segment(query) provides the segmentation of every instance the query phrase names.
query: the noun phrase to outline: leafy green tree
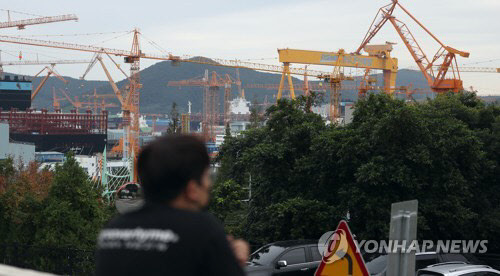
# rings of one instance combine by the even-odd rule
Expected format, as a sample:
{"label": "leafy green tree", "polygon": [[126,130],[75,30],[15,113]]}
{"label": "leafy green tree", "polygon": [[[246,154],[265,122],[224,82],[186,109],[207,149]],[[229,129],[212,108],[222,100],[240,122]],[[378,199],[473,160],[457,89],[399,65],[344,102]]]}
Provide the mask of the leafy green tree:
{"label": "leafy green tree", "polygon": [[93,269],[93,253],[98,231],[112,214],[111,207],[105,205],[95,189],[89,183],[88,176],[78,164],[72,154],[69,154],[65,162],[61,165],[56,167],[54,172],[40,168],[39,164],[31,163],[23,167],[14,167],[10,161],[0,163],[0,179],[5,180],[4,190],[0,190],[0,235],[2,239],[0,243],[4,246],[0,253],[0,258],[6,262],[14,265],[61,274],[91,274]]}
{"label": "leafy green tree", "polygon": [[60,166],[56,166],[54,181],[45,200],[43,209],[38,219],[38,227],[36,235],[36,242],[38,245],[55,246],[60,246],[83,249],[92,249],[96,242],[98,232],[107,218],[104,210],[102,201],[96,191],[91,185],[87,175],[77,162],[72,154],[68,154],[64,163]]}
{"label": "leafy green tree", "polygon": [[246,231],[249,236],[253,237],[252,242],[259,244],[263,244],[272,241],[295,239],[302,239],[306,238],[317,239],[324,233],[333,229],[338,222],[338,219],[342,217],[338,210],[336,210],[324,202],[316,200],[306,199],[299,197],[294,197],[265,207],[260,213],[261,219],[251,223]]}
{"label": "leafy green tree", "polygon": [[0,166],[0,178],[5,183],[4,189],[0,190],[0,234],[3,238],[2,242],[7,243],[17,243],[32,244],[34,241],[34,233],[33,229],[36,229],[35,221],[38,213],[42,207],[43,200],[47,197],[48,191],[52,181],[52,173],[47,170],[40,170],[39,165],[33,162],[24,167],[14,167],[12,159],[5,159]]}
{"label": "leafy green tree", "polygon": [[226,181],[218,181],[214,184],[211,201],[209,209],[219,220],[225,224],[226,231],[231,234],[236,235],[241,231],[239,223],[244,216],[244,212],[246,209],[246,204],[244,201],[248,198],[247,193],[243,187],[232,180]]}
{"label": "leafy green tree", "polygon": [[[277,106],[269,108],[266,115],[268,119],[264,126],[257,128],[253,128],[245,132],[239,137],[230,140],[221,147],[221,167],[219,174],[223,180],[232,180],[246,187],[250,184],[248,179],[252,179],[252,196],[247,218],[242,227],[249,230],[252,225],[261,225],[269,222],[261,215],[270,204],[284,201],[290,198],[300,197],[304,199],[313,199],[313,193],[307,193],[310,176],[301,174],[304,170],[299,167],[308,166],[302,162],[302,158],[308,155],[311,140],[326,127],[320,116],[306,111],[306,98],[301,98],[296,101],[282,100],[278,102]],[[246,238],[253,242],[271,241],[269,236],[264,236],[264,232],[246,231]]]}
{"label": "leafy green tree", "polygon": [[7,187],[12,181],[12,177],[14,176],[15,172],[14,162],[12,158],[6,158],[8,159],[0,160],[0,193],[4,192],[7,188]]}
{"label": "leafy green tree", "polygon": [[[422,103],[408,103],[383,95],[371,95],[357,103],[352,124],[344,126],[326,126],[319,116],[310,112],[307,97],[292,101],[283,100],[267,110],[268,120],[264,126],[250,130],[222,145],[220,175],[225,181],[232,180],[245,186],[252,177],[252,196],[247,218],[242,223],[248,240],[261,243],[278,239],[301,238],[315,238],[320,221],[333,226],[319,211],[327,209],[331,219],[336,222],[349,211],[351,227],[358,237],[365,239],[380,239],[388,236],[390,205],[394,202],[412,199],[419,199],[418,237],[428,239],[488,239],[490,248],[500,249],[500,239],[494,234],[500,223],[499,177],[500,147],[500,109],[496,106],[485,106],[474,93],[465,92],[456,94],[444,94]],[[317,218],[308,221],[308,226],[316,231],[308,231],[298,222],[312,216],[317,213]]]}

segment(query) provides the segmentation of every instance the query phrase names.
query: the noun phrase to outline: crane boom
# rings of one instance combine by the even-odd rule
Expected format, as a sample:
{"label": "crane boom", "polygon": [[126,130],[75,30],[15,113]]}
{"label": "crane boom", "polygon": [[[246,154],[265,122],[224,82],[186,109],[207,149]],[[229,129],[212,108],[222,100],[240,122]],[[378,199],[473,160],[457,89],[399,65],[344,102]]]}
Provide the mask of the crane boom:
{"label": "crane boom", "polygon": [[97,59],[101,65],[104,71],[113,90],[116,96],[123,107],[125,108],[126,103],[123,98],[119,89],[114,81],[111,76],[109,72],[104,64],[101,57],[99,56]]}
{"label": "crane boom", "polygon": [[90,61],[85,72],[84,73],[80,78],[80,80],[84,80],[86,76],[90,71],[96,63],[97,61],[97,59],[100,54],[101,53],[95,53],[91,60]]}
{"label": "crane boom", "polygon": [[36,96],[39,92],[50,76],[50,75],[54,75],[64,83],[68,83],[69,82],[65,79],[52,68],[48,66],[47,66],[38,73],[34,76],[36,77],[44,71],[47,70],[47,75],[42,79],[40,83],[31,94],[31,100],[33,101]]}
{"label": "crane boom", "polygon": [[98,53],[107,53],[112,54],[118,56],[130,56],[131,52],[130,51],[99,47],[95,46],[87,45],[83,45],[72,43],[59,42],[26,38],[6,36],[2,35],[0,38],[0,42],[38,46],[61,49],[81,51],[87,52]]}
{"label": "crane boom", "polygon": [[481,67],[459,67],[461,73],[462,72],[468,72],[493,73],[500,73],[500,68]]}
{"label": "crane boom", "polygon": [[[458,68],[460,71],[460,73],[500,73],[500,68],[488,67],[475,67],[459,66]],[[413,70],[416,69],[418,70],[418,67],[410,67],[408,68]],[[433,68],[438,68],[441,66],[439,65],[433,65]]]}
{"label": "crane boom", "polygon": [[[208,59],[204,57],[194,57],[185,55],[181,57],[172,55],[158,55],[139,52],[139,58],[143,58],[157,60],[169,60],[175,62],[185,62],[210,65],[217,66],[237,68],[243,68],[261,71],[280,73],[283,72],[283,66],[256,63],[237,60],[229,60],[216,58],[214,59]],[[62,49],[98,53],[104,53],[117,56],[129,57],[134,55],[131,51],[116,49],[99,47],[95,46],[61,42],[24,38],[0,35],[0,42],[37,46]],[[290,74],[297,75],[319,76],[321,75],[330,74],[328,72],[313,70],[305,70],[302,68],[290,68]]]}
{"label": "crane boom", "polygon": [[[260,71],[279,73],[282,73],[285,66],[256,63],[237,60],[229,60],[216,58],[212,59],[208,59],[204,57],[194,57],[184,56],[183,58],[177,57],[172,56],[170,60],[177,61],[218,66],[236,68],[242,68]],[[307,70],[307,71],[303,68],[289,68],[290,74],[295,75],[321,76],[322,75],[329,74],[328,72],[316,70]]]}
{"label": "crane boom", "polygon": [[92,62],[89,60],[23,60],[21,61],[0,61],[0,66],[7,66],[28,65],[44,65],[63,64],[84,64]]}
{"label": "crane boom", "polygon": [[358,48],[355,53],[357,54],[361,54],[361,50],[365,47],[378,32],[383,26],[387,21],[388,19],[387,15],[391,16],[395,8],[397,2],[391,2],[393,3],[387,5],[380,8],[375,17],[371,25],[362,42]]}
{"label": "crane boom", "polygon": [[36,96],[39,92],[47,80],[50,76],[51,73],[49,72],[41,81],[40,83],[32,93],[31,96],[31,100],[33,101]]}
{"label": "crane boom", "polygon": [[59,88],[60,91],[63,95],[70,103],[74,107],[78,109],[80,107],[79,103],[76,102],[72,100],[69,96],[63,89]]}
{"label": "crane boom", "polygon": [[5,22],[0,22],[0,29],[5,28],[16,27],[19,29],[23,29],[28,25],[33,25],[51,23],[58,22],[75,20],[75,21],[79,20],[77,16],[73,14],[66,14],[68,15],[51,16],[35,18],[28,19],[22,20],[9,21]]}

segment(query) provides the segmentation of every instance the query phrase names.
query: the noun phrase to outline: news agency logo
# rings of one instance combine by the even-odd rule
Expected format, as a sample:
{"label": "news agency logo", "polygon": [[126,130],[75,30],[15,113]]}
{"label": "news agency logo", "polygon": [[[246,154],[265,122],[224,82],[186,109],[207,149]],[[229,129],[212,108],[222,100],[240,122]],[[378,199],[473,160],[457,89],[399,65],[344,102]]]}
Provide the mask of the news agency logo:
{"label": "news agency logo", "polygon": [[345,231],[342,229],[338,229],[335,231],[328,231],[322,235],[318,242],[318,248],[319,252],[323,258],[323,263],[330,264],[339,260],[343,258],[347,254],[349,246],[348,243]]}
{"label": "news agency logo", "polygon": [[[362,240],[359,242],[355,239],[356,248],[352,250],[361,253],[366,253],[370,254],[377,253],[381,254],[398,253],[416,253],[431,252],[457,254],[477,253],[481,254],[487,252],[487,248],[488,240],[440,240],[436,241],[430,240],[424,240],[420,241],[416,240],[411,241],[389,240]],[[349,247],[345,231],[341,229],[324,233],[318,241],[318,250],[325,263],[330,264],[343,258],[347,253]]]}
{"label": "news agency logo", "polygon": [[383,240],[379,241],[373,240],[362,240],[356,245],[361,252],[370,254],[375,253],[385,254],[392,253],[413,253],[434,252],[439,253],[462,254],[472,253],[473,254],[478,253],[482,254],[487,252],[487,246],[488,240],[437,240],[439,241],[425,240],[421,241],[415,240],[410,241],[404,240],[388,240],[390,241]]}

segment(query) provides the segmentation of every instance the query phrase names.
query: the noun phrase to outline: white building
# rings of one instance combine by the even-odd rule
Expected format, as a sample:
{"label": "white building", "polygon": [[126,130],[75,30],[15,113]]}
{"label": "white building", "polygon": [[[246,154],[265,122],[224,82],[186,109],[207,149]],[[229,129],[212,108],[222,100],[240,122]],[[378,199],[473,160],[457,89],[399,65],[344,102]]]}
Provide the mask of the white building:
{"label": "white building", "polygon": [[[87,173],[90,177],[96,176],[101,174],[100,173],[99,162],[102,157],[102,153],[97,155],[92,156],[80,155],[76,155],[75,158],[79,164]],[[120,160],[110,160],[108,159],[106,163],[108,170],[109,168],[114,169],[112,168],[120,169],[118,168],[128,167],[129,165],[128,161]]]}
{"label": "white building", "polygon": [[241,115],[246,115],[250,114],[250,102],[243,98],[239,97],[234,99],[230,102],[230,109],[232,114]]}
{"label": "white building", "polygon": [[[235,137],[236,136],[240,135],[241,132],[247,130],[249,125],[250,125],[250,122],[246,121],[232,121],[231,123],[230,121],[230,126],[231,136]],[[219,147],[224,143],[225,133],[224,131],[224,134],[220,134],[216,135],[215,146]]]}
{"label": "white building", "polygon": [[10,157],[14,159],[15,162],[21,161],[23,164],[27,164],[35,160],[35,145],[28,143],[23,143],[10,141],[9,136],[9,125],[6,123],[0,123],[0,160],[6,159]]}

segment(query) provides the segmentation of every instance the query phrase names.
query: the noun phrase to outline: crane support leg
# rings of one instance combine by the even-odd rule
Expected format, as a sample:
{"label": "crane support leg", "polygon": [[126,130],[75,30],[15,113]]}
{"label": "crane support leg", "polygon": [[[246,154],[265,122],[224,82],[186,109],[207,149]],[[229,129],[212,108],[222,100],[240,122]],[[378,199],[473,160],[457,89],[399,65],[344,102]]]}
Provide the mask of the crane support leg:
{"label": "crane support leg", "polygon": [[397,72],[394,72],[390,70],[385,70],[383,71],[384,83],[384,87],[385,93],[386,93],[392,96],[394,93],[396,85]]}
{"label": "crane support leg", "polygon": [[291,99],[295,99],[295,95],[294,90],[292,79],[290,72],[288,70],[288,81],[290,89],[290,95]]}
{"label": "crane support leg", "polygon": [[282,98],[283,91],[284,87],[285,77],[287,77],[287,80],[289,85],[290,93],[290,97],[295,100],[295,96],[293,84],[289,67],[290,63],[286,62],[285,61],[283,68],[283,70],[279,87],[278,94],[277,98],[278,100]]}

